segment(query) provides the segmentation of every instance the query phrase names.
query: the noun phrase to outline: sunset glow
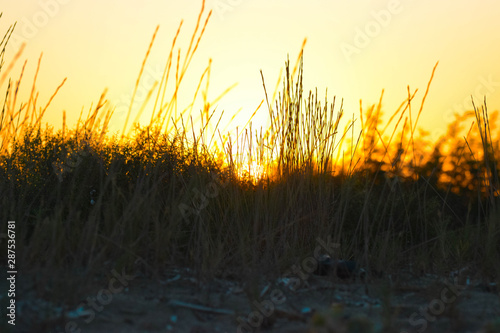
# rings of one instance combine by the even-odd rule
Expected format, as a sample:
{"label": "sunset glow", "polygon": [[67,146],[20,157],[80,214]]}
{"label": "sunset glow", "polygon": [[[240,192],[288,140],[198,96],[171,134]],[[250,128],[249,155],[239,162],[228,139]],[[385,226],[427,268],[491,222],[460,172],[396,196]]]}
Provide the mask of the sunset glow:
{"label": "sunset glow", "polygon": [[[366,105],[377,103],[381,90],[385,89],[384,108],[390,114],[405,97],[406,86],[423,91],[433,64],[440,63],[421,123],[435,138],[446,131],[445,124],[452,119],[452,112],[461,112],[471,108],[470,95],[479,101],[486,95],[492,108],[496,108],[500,101],[499,37],[500,25],[495,16],[500,10],[498,3],[493,1],[397,1],[365,1],[353,3],[314,1],[306,3],[300,1],[242,1],[208,0],[205,13],[213,11],[205,33],[185,79],[180,108],[188,106],[199,79],[208,63],[212,59],[208,100],[214,99],[235,83],[239,84],[212,107],[225,111],[224,121],[228,123],[234,112],[242,110],[232,126],[243,126],[264,97],[259,69],[262,69],[267,83],[273,87],[288,55],[293,59],[297,56],[304,38],[308,38],[304,61],[304,86],[306,91],[317,87],[322,96],[328,87],[328,97],[344,98],[345,112],[358,114],[359,99]],[[184,19],[177,43],[183,57],[187,50],[201,2],[149,1],[146,5],[132,1],[99,2],[95,1],[30,0],[3,5],[0,26],[4,31],[11,23],[18,22],[6,55],[10,60],[24,41],[26,47],[10,76],[18,78],[24,59],[28,60],[25,78],[33,76],[40,53],[44,52],[38,82],[41,103],[45,102],[64,78],[69,78],[45,115],[45,120],[59,127],[63,110],[67,110],[67,123],[76,123],[82,107],[87,108],[96,101],[104,88],[109,88],[107,99],[117,107],[111,127],[118,130],[131,97],[140,66],[155,28],[161,26],[132,109],[137,113],[149,89],[160,79],[169,50],[180,22]],[[256,116],[253,127],[265,126],[267,110],[263,107]],[[147,109],[142,118],[145,122],[151,114]],[[21,92],[29,94],[27,84]]]}

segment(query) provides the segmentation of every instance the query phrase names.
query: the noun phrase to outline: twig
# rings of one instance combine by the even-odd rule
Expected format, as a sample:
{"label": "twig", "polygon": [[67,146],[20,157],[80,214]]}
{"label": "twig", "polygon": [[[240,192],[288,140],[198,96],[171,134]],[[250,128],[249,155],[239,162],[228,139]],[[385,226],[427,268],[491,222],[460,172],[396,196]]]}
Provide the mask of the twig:
{"label": "twig", "polygon": [[170,300],[167,305],[182,307],[190,309],[195,310],[214,313],[219,314],[231,315],[235,315],[235,312],[231,310],[213,308],[195,304],[189,303],[184,302],[176,300]]}

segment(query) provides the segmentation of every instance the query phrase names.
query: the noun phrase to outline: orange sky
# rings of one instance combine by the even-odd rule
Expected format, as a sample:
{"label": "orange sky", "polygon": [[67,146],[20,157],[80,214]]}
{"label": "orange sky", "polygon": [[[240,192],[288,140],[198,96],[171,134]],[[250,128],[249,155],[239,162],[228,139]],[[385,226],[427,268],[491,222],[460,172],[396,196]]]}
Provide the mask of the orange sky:
{"label": "orange sky", "polygon": [[[306,1],[292,0],[207,0],[206,7],[214,11],[188,73],[180,100],[185,105],[189,104],[201,74],[212,58],[209,99],[213,99],[234,83],[239,84],[217,104],[217,111],[225,110],[228,119],[241,107],[241,114],[230,127],[243,125],[264,97],[259,69],[263,71],[269,91],[273,89],[288,54],[295,61],[303,41],[307,37],[304,59],[304,87],[306,91],[317,87],[321,100],[327,87],[330,102],[334,95],[343,99],[346,118],[359,115],[359,98],[366,105],[376,103],[384,87],[385,91],[383,106],[386,114],[392,113],[406,96],[408,86],[419,89],[417,100],[421,100],[434,64],[440,61],[420,123],[435,138],[444,133],[453,111],[463,111],[470,108],[470,95],[479,102],[486,94],[490,111],[500,106],[500,19],[500,2],[491,0],[468,1],[464,0],[388,0],[359,1],[321,0]],[[69,78],[46,114],[45,121],[60,127],[62,110],[66,110],[69,124],[74,124],[82,107],[89,108],[92,102],[96,103],[104,88],[108,88],[108,99],[117,106],[111,129],[120,130],[138,72],[156,26],[161,25],[139,90],[145,92],[161,74],[180,20],[185,19],[177,45],[186,52],[201,5],[201,0],[174,1],[170,0],[133,1],[129,0],[24,0],[3,4],[0,31],[5,32],[9,25],[17,21],[17,26],[6,55],[7,64],[23,41],[27,44],[21,59],[11,73],[12,79],[17,79],[23,62],[29,60],[21,93],[28,94],[40,52],[44,53],[38,81],[40,106],[44,105],[64,78]],[[268,110],[262,107],[254,125],[264,124]],[[3,99],[6,84],[0,90]],[[140,102],[133,109],[138,110]]]}

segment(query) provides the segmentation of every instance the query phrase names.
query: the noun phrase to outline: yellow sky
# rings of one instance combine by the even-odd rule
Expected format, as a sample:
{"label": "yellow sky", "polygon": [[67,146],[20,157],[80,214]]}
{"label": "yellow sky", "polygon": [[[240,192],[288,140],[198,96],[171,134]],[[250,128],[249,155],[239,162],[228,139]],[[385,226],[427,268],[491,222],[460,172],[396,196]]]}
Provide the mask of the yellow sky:
{"label": "yellow sky", "polygon": [[[444,133],[453,111],[469,110],[471,94],[479,102],[486,94],[490,111],[500,106],[500,19],[500,2],[492,0],[420,0],[362,0],[352,1],[330,0],[207,0],[206,7],[213,10],[209,24],[188,72],[181,100],[188,104],[208,61],[212,59],[209,99],[213,99],[228,87],[237,82],[237,86],[217,104],[217,111],[224,110],[228,118],[241,107],[241,113],[233,125],[243,125],[264,97],[260,69],[264,74],[268,90],[272,90],[288,55],[295,61],[303,41],[307,37],[304,59],[304,91],[317,87],[322,100],[327,87],[330,102],[334,95],[343,99],[346,117],[358,116],[360,98],[365,106],[376,103],[383,88],[385,92],[383,104],[386,114],[392,113],[407,95],[407,85],[418,90],[418,102],[423,95],[434,64],[440,62],[419,124],[436,136]],[[39,55],[43,52],[42,65],[38,80],[40,106],[44,105],[65,76],[67,81],[48,111],[45,121],[60,127],[62,110],[66,110],[69,124],[75,123],[82,107],[89,108],[92,102],[96,103],[104,88],[108,88],[108,99],[117,105],[113,129],[120,129],[138,72],[156,26],[161,26],[140,87],[138,102],[161,73],[179,22],[185,19],[178,42],[182,52],[186,51],[201,5],[201,0],[174,1],[170,0],[133,1],[129,0],[24,0],[3,4],[1,9],[0,30],[3,34],[11,23],[18,22],[6,56],[7,64],[23,41],[27,42],[26,49],[11,76],[17,80],[24,59],[29,60],[24,78],[24,93],[28,95]],[[262,124],[268,109],[262,108],[256,122]],[[138,110],[140,102],[133,109]]]}

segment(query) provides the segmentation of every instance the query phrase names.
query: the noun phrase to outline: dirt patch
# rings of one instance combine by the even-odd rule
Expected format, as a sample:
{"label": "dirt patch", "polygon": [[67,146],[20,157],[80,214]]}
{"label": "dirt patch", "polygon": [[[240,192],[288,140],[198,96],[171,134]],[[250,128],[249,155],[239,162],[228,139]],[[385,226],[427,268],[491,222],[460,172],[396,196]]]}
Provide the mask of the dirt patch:
{"label": "dirt patch", "polygon": [[95,292],[90,294],[78,308],[62,310],[45,301],[27,296],[32,294],[28,287],[23,290],[24,300],[19,302],[19,320],[15,332],[186,332],[194,333],[229,332],[392,332],[500,332],[500,294],[496,284],[473,281],[460,284],[449,279],[433,275],[414,277],[409,274],[363,281],[343,280],[330,276],[309,276],[306,280],[292,279],[279,279],[275,281],[263,281],[252,288],[237,281],[215,279],[209,283],[202,283],[187,269],[172,269],[156,280],[138,276],[132,277],[116,272],[110,275],[108,284],[95,284]]}

